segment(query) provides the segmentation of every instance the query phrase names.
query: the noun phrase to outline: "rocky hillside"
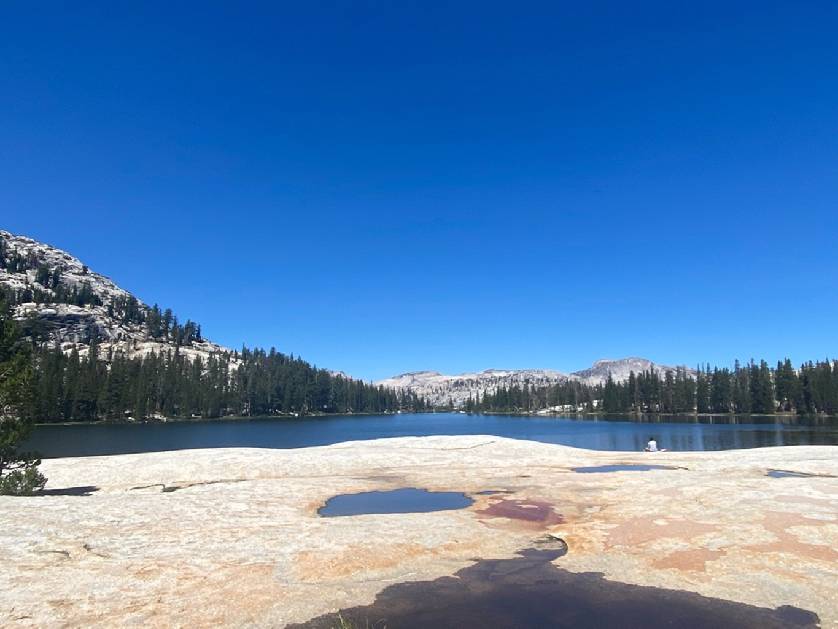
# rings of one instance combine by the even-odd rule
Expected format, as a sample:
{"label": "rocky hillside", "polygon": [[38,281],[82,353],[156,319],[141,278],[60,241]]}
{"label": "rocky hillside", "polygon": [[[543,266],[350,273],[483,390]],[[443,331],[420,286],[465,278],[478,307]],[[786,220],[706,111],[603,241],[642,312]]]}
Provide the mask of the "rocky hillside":
{"label": "rocky hillside", "polygon": [[494,393],[500,387],[520,386],[526,383],[536,386],[548,386],[567,379],[567,375],[551,370],[507,370],[490,369],[477,373],[468,373],[457,375],[444,375],[434,371],[426,371],[406,373],[376,382],[375,384],[391,388],[410,391],[425,399],[433,405],[438,406],[451,404],[456,407],[462,406],[469,397],[473,397],[477,394]]}
{"label": "rocky hillside", "polygon": [[[572,373],[569,378],[590,386],[603,384],[609,376],[616,382],[623,382],[629,379],[631,373],[639,374],[653,369],[661,373],[675,372],[677,368],[669,366],[657,364],[648,359],[636,357],[629,357],[615,360],[605,359],[596,361],[590,368]],[[682,368],[691,376],[695,376],[695,370]]]}
{"label": "rocky hillside", "polygon": [[[645,358],[630,357],[616,360],[599,360],[587,369],[567,374],[558,371],[541,369],[511,370],[491,369],[476,373],[468,373],[456,375],[446,375],[433,371],[410,372],[378,381],[376,384],[412,392],[424,398],[430,403],[438,406],[451,404],[456,407],[463,406],[469,397],[483,396],[487,393],[493,394],[501,387],[509,388],[526,384],[532,387],[543,387],[566,381],[576,381],[589,386],[603,384],[610,374],[614,381],[624,381],[628,379],[631,372],[639,373],[653,369],[660,372],[675,372],[675,367],[659,365]],[[686,371],[694,375],[693,370]]]}
{"label": "rocky hillside", "polygon": [[171,312],[150,307],[117,285],[110,279],[91,270],[78,259],[64,251],[37,241],[0,230],[0,288],[5,298],[13,303],[15,315],[29,330],[35,332],[49,344],[56,345],[66,352],[76,349],[82,357],[87,353],[92,342],[97,341],[100,357],[106,357],[113,351],[132,357],[163,352],[176,348],[187,357],[207,357],[213,353],[231,351],[201,338],[199,325],[189,322],[181,325]]}

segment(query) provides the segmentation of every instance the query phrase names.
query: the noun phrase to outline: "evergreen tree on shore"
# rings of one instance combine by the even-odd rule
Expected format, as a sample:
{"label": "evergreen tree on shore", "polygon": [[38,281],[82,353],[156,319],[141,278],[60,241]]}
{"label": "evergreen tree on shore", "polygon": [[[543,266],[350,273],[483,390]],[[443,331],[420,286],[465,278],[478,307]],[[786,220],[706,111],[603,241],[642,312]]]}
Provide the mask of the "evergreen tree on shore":
{"label": "evergreen tree on shore", "polygon": [[838,361],[808,362],[796,370],[789,359],[784,359],[772,370],[764,360],[743,365],[737,360],[733,369],[701,366],[692,374],[682,367],[664,374],[653,369],[639,373],[632,372],[625,381],[617,383],[609,373],[603,385],[589,386],[568,380],[542,389],[530,388],[527,395],[528,405],[522,403],[521,395],[515,387],[508,389],[501,387],[494,393],[486,393],[480,401],[468,404],[477,412],[524,412],[556,407],[593,411],[597,400],[601,405],[596,409],[606,413],[706,413],[770,414],[780,412],[838,415]]}
{"label": "evergreen tree on shore", "polygon": [[317,368],[302,360],[274,351],[244,349],[240,352],[212,354],[206,362],[199,358],[187,360],[177,347],[165,353],[133,358],[117,355],[106,361],[100,357],[95,342],[83,357],[74,349],[68,356],[54,348],[41,348],[35,354],[30,390],[38,393],[24,404],[28,413],[42,421],[90,421],[106,419],[169,417],[175,418],[333,413],[369,413],[425,410],[425,402],[415,394],[388,389],[338,375]]}
{"label": "evergreen tree on shore", "polygon": [[28,412],[32,406],[32,387],[33,373],[28,342],[22,336],[8,306],[0,300],[0,494],[28,495],[43,488],[46,480],[38,469],[40,461],[34,454],[21,452],[19,446],[30,434],[32,427],[32,419]]}

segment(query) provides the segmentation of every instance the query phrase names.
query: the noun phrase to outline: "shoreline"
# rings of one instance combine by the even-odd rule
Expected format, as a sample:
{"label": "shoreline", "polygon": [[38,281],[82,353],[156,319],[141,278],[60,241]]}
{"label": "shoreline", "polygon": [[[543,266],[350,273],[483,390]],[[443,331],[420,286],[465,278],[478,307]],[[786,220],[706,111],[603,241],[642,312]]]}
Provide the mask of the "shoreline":
{"label": "shoreline", "polygon": [[[204,417],[182,418],[177,417],[159,418],[149,418],[141,420],[119,419],[109,419],[90,421],[64,422],[36,422],[32,424],[36,427],[51,426],[84,426],[107,425],[137,425],[152,424],[185,423],[216,422],[229,421],[280,420],[293,420],[315,418],[344,417],[394,416],[399,413],[389,412],[372,413],[368,412],[358,413],[335,413],[264,415],[256,416],[238,416],[234,415],[218,417]],[[418,414],[426,412],[412,412],[403,414]]]}
{"label": "shoreline", "polygon": [[149,418],[141,420],[119,419],[107,419],[91,421],[61,422],[38,421],[33,423],[34,427],[51,426],[135,425],[152,424],[239,421],[290,420],[343,417],[363,417],[438,414],[463,414],[476,417],[489,416],[530,417],[573,419],[599,419],[615,421],[636,421],[651,420],[657,423],[667,423],[659,420],[670,418],[685,419],[692,418],[696,420],[717,418],[728,420],[747,419],[834,422],[838,427],[838,415],[782,413],[767,414],[709,413],[617,413],[587,412],[497,411],[477,413],[468,413],[458,410],[440,410],[388,412],[327,413],[262,415],[258,416],[234,416],[181,418],[183,417]]}

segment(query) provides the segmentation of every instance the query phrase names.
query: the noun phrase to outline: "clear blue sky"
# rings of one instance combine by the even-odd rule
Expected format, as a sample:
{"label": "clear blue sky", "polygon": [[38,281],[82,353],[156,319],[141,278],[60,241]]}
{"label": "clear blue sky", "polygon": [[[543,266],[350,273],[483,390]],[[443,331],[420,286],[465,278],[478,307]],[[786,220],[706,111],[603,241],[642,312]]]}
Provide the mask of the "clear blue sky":
{"label": "clear blue sky", "polygon": [[838,356],[838,4],[831,2],[596,2],[500,3],[397,2],[3,3],[0,19],[0,227],[64,247],[142,298],[200,322],[207,336],[226,345],[270,345],[365,379],[421,368],[455,372],[492,367],[581,369],[597,358],[641,355],[667,363],[731,362],[738,357],[813,359]]}

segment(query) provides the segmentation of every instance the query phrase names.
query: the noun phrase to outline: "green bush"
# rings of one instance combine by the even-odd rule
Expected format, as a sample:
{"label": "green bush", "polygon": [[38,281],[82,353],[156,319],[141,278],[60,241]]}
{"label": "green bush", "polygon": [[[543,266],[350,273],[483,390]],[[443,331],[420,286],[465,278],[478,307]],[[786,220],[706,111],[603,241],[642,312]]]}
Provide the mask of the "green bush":
{"label": "green bush", "polygon": [[30,496],[43,489],[46,483],[47,479],[37,468],[41,461],[36,459],[25,463],[20,468],[9,471],[0,478],[0,495]]}
{"label": "green bush", "polygon": [[31,432],[32,426],[30,422],[16,419],[0,419],[0,495],[31,495],[43,488],[47,480],[37,469],[41,462],[36,454],[18,451],[18,446]]}

